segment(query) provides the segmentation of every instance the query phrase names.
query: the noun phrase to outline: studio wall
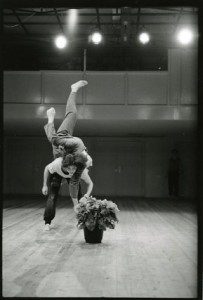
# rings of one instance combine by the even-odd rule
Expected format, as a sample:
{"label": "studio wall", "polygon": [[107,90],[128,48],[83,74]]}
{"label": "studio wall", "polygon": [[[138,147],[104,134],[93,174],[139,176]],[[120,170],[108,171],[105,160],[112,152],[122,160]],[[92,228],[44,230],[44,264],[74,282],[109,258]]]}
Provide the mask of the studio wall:
{"label": "studio wall", "polygon": [[[168,161],[171,149],[175,146],[179,151],[183,167],[180,179],[180,194],[185,197],[193,197],[196,193],[196,168],[197,164],[196,155],[196,145],[195,141],[187,140],[176,140],[169,138],[144,138],[140,139],[136,138],[110,138],[108,137],[100,138],[87,137],[83,139],[93,160],[93,166],[90,170],[90,175],[94,182],[94,195],[151,197],[168,197],[167,178],[167,173]],[[13,138],[7,137],[4,146],[5,151],[4,158],[4,193],[9,194],[40,194],[43,180],[43,172],[45,165],[52,161],[52,148],[48,141],[44,138],[21,137]],[[61,195],[68,195],[68,188],[65,180],[61,190]]]}
{"label": "studio wall", "polygon": [[[71,84],[82,78],[88,80],[89,84],[86,88],[79,91],[77,102],[79,109],[79,131],[76,130],[78,136],[83,138],[94,161],[90,174],[94,182],[94,195],[105,195],[149,197],[164,197],[168,196],[167,183],[167,166],[170,152],[174,145],[178,148],[184,165],[180,185],[181,196],[192,197],[196,192],[196,144],[195,135],[187,137],[168,134],[169,125],[174,127],[176,132],[179,124],[181,133],[183,122],[188,127],[197,121],[197,52],[193,50],[170,49],[168,53],[168,71],[142,72],[86,72],[42,71],[4,72],[4,123],[5,127],[4,150],[4,194],[41,194],[43,171],[46,164],[52,160],[52,153],[51,146],[44,136],[43,127],[46,121],[46,109],[52,106],[56,107],[57,113],[56,124],[64,115],[64,107]],[[61,191],[62,196],[68,194],[67,185],[63,184]],[[83,131],[85,122],[92,124]]]}

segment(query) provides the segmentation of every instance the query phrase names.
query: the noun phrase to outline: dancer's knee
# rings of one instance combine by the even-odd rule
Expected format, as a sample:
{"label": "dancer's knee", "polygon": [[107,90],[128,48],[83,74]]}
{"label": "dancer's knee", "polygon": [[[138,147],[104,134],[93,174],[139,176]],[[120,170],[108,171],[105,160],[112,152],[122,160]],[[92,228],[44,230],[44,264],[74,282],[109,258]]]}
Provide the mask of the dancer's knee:
{"label": "dancer's knee", "polygon": [[76,119],[78,117],[78,113],[76,108],[73,109],[73,107],[71,110],[67,110],[65,114],[65,118],[68,118],[66,117],[70,118],[70,117],[74,119]]}
{"label": "dancer's knee", "polygon": [[51,188],[53,188],[57,189],[58,188],[59,190],[60,186],[60,182],[56,181],[52,181],[51,184]]}

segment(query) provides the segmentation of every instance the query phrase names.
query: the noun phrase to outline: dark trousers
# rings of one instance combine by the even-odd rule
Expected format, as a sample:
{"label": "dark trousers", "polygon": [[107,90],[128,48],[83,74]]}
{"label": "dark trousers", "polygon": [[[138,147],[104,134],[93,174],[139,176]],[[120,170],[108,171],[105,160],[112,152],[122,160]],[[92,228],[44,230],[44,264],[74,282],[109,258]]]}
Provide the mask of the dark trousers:
{"label": "dark trousers", "polygon": [[168,175],[168,183],[169,195],[172,196],[178,196],[179,194],[179,174],[173,173],[172,173]]}
{"label": "dark trousers", "polygon": [[[55,217],[56,205],[57,200],[59,191],[60,189],[62,178],[61,176],[56,173],[52,174],[51,174],[49,182],[50,188],[49,187],[49,192],[44,213],[44,218],[45,224],[51,224],[51,222],[54,218]],[[82,198],[81,187],[79,183],[78,199]],[[69,185],[69,178],[66,179]]]}
{"label": "dark trousers", "polygon": [[52,144],[54,158],[56,158],[62,156],[60,151],[57,146],[55,146],[52,142],[52,139],[55,134],[66,130],[71,135],[73,135],[73,132],[77,121],[78,115],[76,104],[76,100],[77,94],[76,92],[71,92],[68,98],[66,106],[65,115],[65,116],[60,126],[57,131],[57,133],[54,124],[55,123],[47,123],[44,127],[46,135],[48,139]]}

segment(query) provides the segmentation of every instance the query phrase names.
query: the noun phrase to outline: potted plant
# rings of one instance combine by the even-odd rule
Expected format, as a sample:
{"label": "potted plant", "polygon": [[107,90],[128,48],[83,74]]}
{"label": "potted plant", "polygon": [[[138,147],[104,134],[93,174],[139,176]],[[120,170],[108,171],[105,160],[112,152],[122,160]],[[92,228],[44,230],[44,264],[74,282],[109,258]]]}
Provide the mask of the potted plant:
{"label": "potted plant", "polygon": [[117,213],[119,210],[115,203],[106,199],[102,200],[91,197],[83,197],[76,206],[75,210],[76,214],[76,217],[78,221],[77,226],[80,229],[84,229],[84,233],[85,241],[89,243],[101,243],[103,235],[103,231],[108,228],[113,229],[115,228],[115,223],[118,222]]}

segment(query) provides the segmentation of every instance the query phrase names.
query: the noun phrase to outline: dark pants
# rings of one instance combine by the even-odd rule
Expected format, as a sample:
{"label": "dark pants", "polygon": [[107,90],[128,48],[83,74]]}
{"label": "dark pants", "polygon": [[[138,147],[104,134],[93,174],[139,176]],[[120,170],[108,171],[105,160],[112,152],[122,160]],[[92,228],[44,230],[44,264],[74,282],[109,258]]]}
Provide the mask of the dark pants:
{"label": "dark pants", "polygon": [[[44,213],[44,218],[45,224],[51,224],[51,222],[54,218],[55,217],[56,205],[57,200],[59,191],[60,189],[62,178],[61,176],[56,173],[50,175],[50,186],[49,193]],[[81,187],[79,184],[78,199],[82,198]],[[67,182],[69,183],[70,178],[66,178]]]}
{"label": "dark pants", "polygon": [[178,196],[179,194],[179,174],[173,173],[172,173],[168,175],[168,183],[169,195],[172,196]]}
{"label": "dark pants", "polygon": [[[71,135],[73,135],[73,132],[77,121],[78,115],[76,104],[76,100],[77,94],[76,92],[71,92],[68,98],[66,106],[65,115],[65,116],[60,126],[57,131],[56,133],[56,130],[54,124],[55,123],[47,123],[44,127],[46,135],[49,141],[51,142],[54,135],[61,132],[65,130]],[[52,143],[53,153],[54,158],[56,158],[62,156],[61,151]]]}

